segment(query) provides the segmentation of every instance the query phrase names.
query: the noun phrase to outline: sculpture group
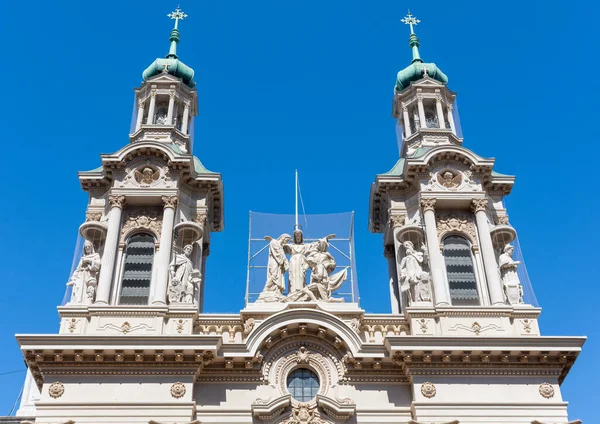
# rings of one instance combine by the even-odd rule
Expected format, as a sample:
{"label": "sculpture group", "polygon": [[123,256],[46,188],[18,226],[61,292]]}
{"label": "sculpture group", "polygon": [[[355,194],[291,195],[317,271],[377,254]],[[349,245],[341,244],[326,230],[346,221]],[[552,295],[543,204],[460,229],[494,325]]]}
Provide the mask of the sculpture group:
{"label": "sculpture group", "polygon": [[[265,239],[269,241],[269,257],[267,267],[267,277],[265,286],[256,302],[278,302],[315,301],[338,302],[344,300],[331,297],[332,293],[340,287],[347,276],[347,269],[332,274],[336,267],[335,259],[328,251],[330,239],[336,235],[329,235],[311,243],[304,243],[303,234],[300,229],[295,229],[293,238],[288,234],[282,234],[276,240],[266,235]],[[308,269],[312,270],[309,283],[305,282]],[[289,283],[286,295],[285,278],[287,272]],[[289,261],[286,255],[290,255]]]}

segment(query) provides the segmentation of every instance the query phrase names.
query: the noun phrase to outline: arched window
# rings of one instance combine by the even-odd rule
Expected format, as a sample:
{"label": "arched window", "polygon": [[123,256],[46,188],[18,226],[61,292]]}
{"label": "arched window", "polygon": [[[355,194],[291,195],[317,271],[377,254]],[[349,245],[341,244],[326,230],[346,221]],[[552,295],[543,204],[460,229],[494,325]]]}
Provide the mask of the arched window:
{"label": "arched window", "polygon": [[148,304],[153,263],[155,242],[154,237],[148,234],[142,233],[133,235],[127,240],[124,259],[119,304],[132,305],[144,305]]}
{"label": "arched window", "polygon": [[425,113],[426,127],[429,128],[439,128],[439,122],[437,114],[437,112],[434,108],[430,107],[426,107],[425,109]]}
{"label": "arched window", "polygon": [[464,237],[452,235],[445,238],[443,242],[443,250],[452,305],[459,306],[481,305],[478,292],[473,259],[471,252],[471,245]]}
{"label": "arched window", "polygon": [[288,390],[294,399],[300,402],[308,402],[315,398],[318,392],[320,384],[318,376],[311,370],[304,368],[298,368],[290,373],[287,378],[287,386]]}

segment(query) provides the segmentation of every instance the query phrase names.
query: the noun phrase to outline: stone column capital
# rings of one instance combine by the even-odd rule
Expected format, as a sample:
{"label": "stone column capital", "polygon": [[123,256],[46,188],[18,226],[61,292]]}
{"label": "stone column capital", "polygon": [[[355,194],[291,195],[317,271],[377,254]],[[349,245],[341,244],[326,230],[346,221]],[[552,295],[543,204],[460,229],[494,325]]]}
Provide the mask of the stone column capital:
{"label": "stone column capital", "polygon": [[157,94],[157,90],[156,89],[152,89],[150,93],[151,97],[154,98],[155,98]]}
{"label": "stone column capital", "polygon": [[184,102],[184,107],[189,109],[191,106],[191,101],[187,100],[185,101]]}
{"label": "stone column capital", "polygon": [[122,209],[125,203],[126,199],[127,198],[123,195],[109,195],[108,198],[109,203],[111,208],[118,208]]}
{"label": "stone column capital", "polygon": [[170,99],[174,99],[176,94],[176,93],[175,89],[170,89],[169,92]]}
{"label": "stone column capital", "polygon": [[166,196],[162,196],[162,200],[164,208],[170,208],[175,209],[177,204],[178,199],[177,196],[168,196],[164,195]]}
{"label": "stone column capital", "polygon": [[472,211],[476,213],[480,211],[486,211],[488,206],[488,200],[486,199],[473,199],[471,203],[471,207]]}
{"label": "stone column capital", "polygon": [[400,227],[404,225],[406,221],[406,215],[394,213],[390,215],[389,220],[389,225],[393,228]]}
{"label": "stone column capital", "polygon": [[144,107],[144,100],[138,100],[138,108],[140,108],[140,109]]}
{"label": "stone column capital", "polygon": [[208,216],[206,212],[198,212],[196,215],[196,217],[194,219],[195,222],[201,225],[206,225],[208,218]]}
{"label": "stone column capital", "polygon": [[420,202],[423,212],[425,212],[429,210],[434,211],[436,203],[436,199],[430,198],[422,198]]}

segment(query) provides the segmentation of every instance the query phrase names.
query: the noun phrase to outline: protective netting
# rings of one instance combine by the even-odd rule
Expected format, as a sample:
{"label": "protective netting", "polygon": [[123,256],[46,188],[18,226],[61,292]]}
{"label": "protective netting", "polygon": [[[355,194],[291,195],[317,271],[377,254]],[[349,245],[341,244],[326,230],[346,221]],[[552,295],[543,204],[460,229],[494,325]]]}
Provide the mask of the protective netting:
{"label": "protective netting", "polygon": [[[347,277],[338,290],[333,293],[333,297],[342,299],[346,302],[359,302],[359,298],[354,253],[353,227],[354,221],[354,212],[345,213],[304,215],[299,217],[299,223],[302,228],[305,244],[310,243],[333,233],[336,237],[329,240],[329,253],[334,257],[336,264],[335,273],[347,269]],[[295,215],[259,213],[250,211],[249,222],[248,264],[247,275],[246,304],[255,302],[265,286],[267,279],[267,267],[269,256],[269,243],[264,237],[269,236],[275,239],[285,233],[293,235],[295,219]],[[286,273],[284,296],[288,290],[288,277]],[[310,268],[307,272],[306,282],[310,281]]]}
{"label": "protective netting", "polygon": [[[65,283],[69,282],[73,274],[77,268],[80,260],[83,253],[83,248],[84,240],[82,236],[78,234],[72,261],[72,263],[68,278],[65,279]],[[65,291],[61,305],[62,306],[66,305],[71,299],[73,289],[73,285],[67,285]]]}

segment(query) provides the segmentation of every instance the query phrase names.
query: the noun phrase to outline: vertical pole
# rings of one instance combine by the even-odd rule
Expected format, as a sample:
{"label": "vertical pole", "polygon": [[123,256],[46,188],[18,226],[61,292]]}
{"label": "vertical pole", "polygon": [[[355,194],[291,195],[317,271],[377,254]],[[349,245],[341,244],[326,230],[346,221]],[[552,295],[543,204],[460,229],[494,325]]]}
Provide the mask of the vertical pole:
{"label": "vertical pole", "polygon": [[295,173],[295,225],[294,229],[298,229],[298,172],[296,168]]}
{"label": "vertical pole", "polygon": [[248,260],[247,275],[246,288],[245,305],[247,306],[249,302],[249,293],[250,285],[249,287],[250,279],[251,254],[252,225],[252,211],[250,211],[249,214],[249,224],[248,247]]}

